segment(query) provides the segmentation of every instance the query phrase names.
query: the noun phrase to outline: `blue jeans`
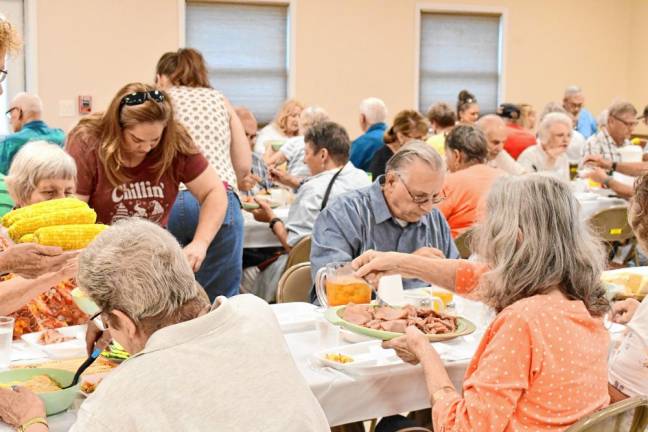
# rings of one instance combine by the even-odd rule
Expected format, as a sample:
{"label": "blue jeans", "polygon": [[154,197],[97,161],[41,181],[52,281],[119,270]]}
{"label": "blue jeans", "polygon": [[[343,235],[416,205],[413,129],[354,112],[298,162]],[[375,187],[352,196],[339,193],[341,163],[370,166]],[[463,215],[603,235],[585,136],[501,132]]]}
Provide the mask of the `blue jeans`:
{"label": "blue jeans", "polygon": [[[229,297],[239,294],[239,290],[242,271],[243,229],[243,219],[239,198],[233,191],[227,191],[228,205],[222,226],[208,248],[202,266],[195,274],[196,279],[204,288],[212,302],[217,296],[222,295]],[[199,201],[187,190],[179,192],[171,211],[168,224],[168,229],[183,247],[192,241],[198,224],[200,208]]]}

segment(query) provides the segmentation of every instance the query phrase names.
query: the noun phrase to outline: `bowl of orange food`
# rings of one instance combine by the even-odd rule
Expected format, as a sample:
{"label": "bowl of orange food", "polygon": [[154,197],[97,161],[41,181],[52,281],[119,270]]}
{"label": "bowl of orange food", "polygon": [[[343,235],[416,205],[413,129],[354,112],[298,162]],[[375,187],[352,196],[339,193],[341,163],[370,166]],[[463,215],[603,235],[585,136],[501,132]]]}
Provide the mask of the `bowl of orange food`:
{"label": "bowl of orange food", "polygon": [[79,391],[79,384],[66,389],[62,389],[72,382],[74,376],[73,372],[58,369],[40,368],[26,368],[0,372],[0,387],[10,388],[13,386],[23,386],[34,392],[44,403],[47,416],[66,411],[72,404]]}

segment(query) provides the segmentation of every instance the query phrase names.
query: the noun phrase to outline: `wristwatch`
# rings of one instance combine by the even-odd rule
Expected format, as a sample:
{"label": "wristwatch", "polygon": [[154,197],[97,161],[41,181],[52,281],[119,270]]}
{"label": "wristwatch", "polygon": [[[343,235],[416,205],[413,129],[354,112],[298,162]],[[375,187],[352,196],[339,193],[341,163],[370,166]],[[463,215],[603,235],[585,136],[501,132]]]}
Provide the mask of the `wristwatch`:
{"label": "wristwatch", "polygon": [[276,218],[271,219],[269,223],[269,227],[271,231],[273,231],[274,225],[279,222],[283,222],[280,218],[274,217]]}
{"label": "wristwatch", "polygon": [[612,178],[609,174],[602,183],[606,188],[609,188],[610,180],[611,182]]}

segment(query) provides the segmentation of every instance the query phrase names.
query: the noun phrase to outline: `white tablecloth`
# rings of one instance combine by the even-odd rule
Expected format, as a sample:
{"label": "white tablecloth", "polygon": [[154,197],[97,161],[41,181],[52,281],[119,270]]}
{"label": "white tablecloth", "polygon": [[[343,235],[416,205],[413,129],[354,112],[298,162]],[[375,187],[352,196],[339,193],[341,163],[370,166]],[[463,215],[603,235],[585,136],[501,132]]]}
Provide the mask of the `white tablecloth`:
{"label": "white tablecloth", "polygon": [[621,198],[605,196],[593,194],[575,194],[581,206],[581,218],[585,221],[589,220],[594,214],[602,210],[616,206],[627,206],[628,202]]}
{"label": "white tablecloth", "polygon": [[[280,247],[282,245],[277,238],[269,228],[268,223],[256,221],[250,212],[243,210],[244,222],[244,248]],[[282,219],[288,218],[289,207],[280,207],[273,210],[275,211],[276,216]]]}
{"label": "white tablecloth", "polygon": [[[322,349],[348,344],[340,340],[325,344],[321,342],[319,331],[310,325],[307,330],[285,333],[285,339],[297,366],[320,403],[332,426],[430,407],[421,367],[408,366],[396,372],[385,372],[377,375],[353,376],[319,365],[313,359],[313,355]],[[471,353],[475,350],[489,317],[481,303],[471,302],[457,297],[455,301],[457,305],[457,313],[468,318],[478,325],[478,331],[472,335],[463,337],[445,343],[460,345]],[[63,432],[68,430],[75,420],[78,407],[84,400],[80,395],[73,407],[66,412],[49,418],[50,432]],[[456,361],[444,361],[451,379],[457,388],[461,388],[464,374],[469,362],[467,358]],[[0,432],[13,430],[0,424]],[[282,306],[272,305],[275,309]],[[47,360],[40,357],[39,361]],[[18,346],[23,346],[21,341]]]}

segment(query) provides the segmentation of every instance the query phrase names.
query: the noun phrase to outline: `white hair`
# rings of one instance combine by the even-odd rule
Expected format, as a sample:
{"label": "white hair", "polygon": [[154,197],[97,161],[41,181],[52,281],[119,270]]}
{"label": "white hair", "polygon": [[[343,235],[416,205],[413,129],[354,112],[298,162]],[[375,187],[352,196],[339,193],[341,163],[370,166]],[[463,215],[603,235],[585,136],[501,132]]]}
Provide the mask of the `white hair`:
{"label": "white hair", "polygon": [[564,98],[568,98],[575,95],[580,94],[582,94],[582,90],[579,86],[575,85],[569,85],[565,90],[564,94]]}
{"label": "white hair", "polygon": [[21,92],[16,95],[12,100],[11,105],[19,108],[25,113],[33,114],[38,116],[43,112],[43,107],[42,100],[36,95]]}
{"label": "white hair", "polygon": [[570,132],[573,128],[573,122],[571,118],[566,114],[561,112],[550,112],[543,117],[540,123],[538,130],[538,134],[540,141],[546,144],[550,136],[549,130],[553,125],[557,123],[561,123],[565,124]]}
{"label": "white hair", "polygon": [[98,235],[79,257],[79,270],[77,279],[80,286],[104,312],[118,310],[124,313],[136,323],[148,318],[156,318],[162,322],[178,314],[187,303],[193,300],[205,301],[206,293],[195,280],[193,272],[177,240],[167,231],[152,222],[138,218],[127,218],[119,221]]}
{"label": "white hair", "polygon": [[316,124],[330,120],[329,119],[329,115],[323,108],[315,106],[310,106],[301,111],[299,121],[299,125],[300,135],[305,135],[310,128]]}
{"label": "white hair", "polygon": [[609,114],[609,110],[607,109],[603,109],[599,114],[596,120],[597,124],[597,126],[599,129],[607,127],[608,120]]}
{"label": "white hair", "polygon": [[445,166],[441,157],[435,149],[423,141],[419,140],[410,141],[394,154],[387,162],[385,172],[393,171],[402,173],[407,167],[416,160],[422,161],[435,171],[444,171]]}
{"label": "white hair", "polygon": [[370,97],[363,100],[360,105],[360,112],[365,118],[368,124],[371,125],[378,123],[385,122],[387,115],[387,109],[385,103],[381,99],[374,97]]}
{"label": "white hair", "polygon": [[18,152],[12,160],[8,174],[5,179],[9,192],[17,202],[27,202],[42,180],[57,179],[76,180],[77,170],[75,160],[59,146],[45,141],[33,141],[24,145]]}

